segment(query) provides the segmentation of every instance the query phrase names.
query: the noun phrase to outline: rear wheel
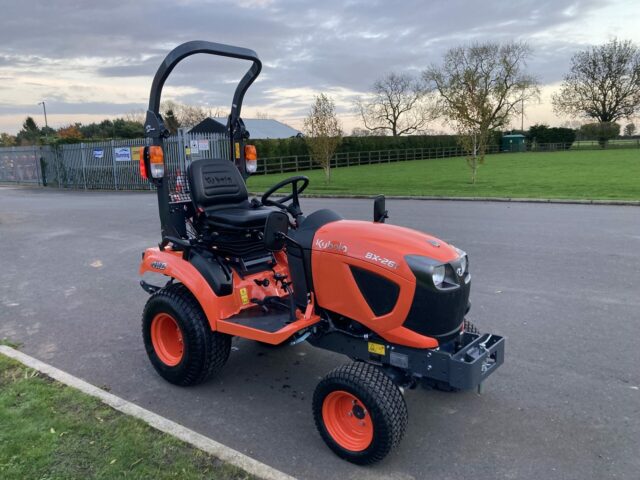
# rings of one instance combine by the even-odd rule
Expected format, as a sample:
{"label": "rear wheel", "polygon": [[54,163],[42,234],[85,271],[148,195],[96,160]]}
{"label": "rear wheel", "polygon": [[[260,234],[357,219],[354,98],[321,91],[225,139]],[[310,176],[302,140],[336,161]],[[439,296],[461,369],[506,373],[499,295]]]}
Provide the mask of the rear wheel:
{"label": "rear wheel", "polygon": [[209,323],[199,304],[188,289],[183,284],[173,284],[153,294],[146,303],[142,318],[142,330],[145,347],[150,360],[157,372],[166,380],[174,384],[184,386],[193,385],[203,382],[219,371],[227,361],[231,346],[231,336],[211,331]]}
{"label": "rear wheel", "polygon": [[313,399],[313,412],[316,425],[322,437],[329,447],[340,457],[357,464],[370,464],[381,460],[400,443],[406,429],[408,418],[407,407],[400,389],[384,373],[374,366],[359,361],[335,369],[322,379],[316,388]]}

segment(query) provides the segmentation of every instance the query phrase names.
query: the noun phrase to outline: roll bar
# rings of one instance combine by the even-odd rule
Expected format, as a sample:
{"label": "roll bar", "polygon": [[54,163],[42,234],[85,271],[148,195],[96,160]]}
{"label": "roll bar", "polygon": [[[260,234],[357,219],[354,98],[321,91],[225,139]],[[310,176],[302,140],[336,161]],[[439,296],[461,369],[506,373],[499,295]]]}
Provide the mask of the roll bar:
{"label": "roll bar", "polygon": [[[160,112],[161,93],[166,80],[177,64],[185,58],[200,53],[252,61],[252,65],[239,82],[234,94],[227,126],[229,133],[229,149],[230,157],[245,179],[249,174],[246,169],[243,144],[248,135],[240,115],[245,93],[261,72],[262,64],[256,53],[249,49],[211,42],[203,41],[191,41],[182,44],[175,48],[167,55],[155,74],[151,88],[148,108],[144,127],[146,136],[151,138],[152,145],[162,146],[164,138],[169,137],[169,132],[165,125]],[[156,185],[163,242],[165,238],[177,237],[186,238],[184,209],[180,207],[172,207],[169,200],[169,187],[165,171],[165,177],[151,180]]]}
{"label": "roll bar", "polygon": [[245,93],[261,72],[262,64],[255,51],[240,47],[205,41],[191,41],[179,45],[167,55],[155,74],[151,89],[145,124],[145,134],[153,139],[155,144],[160,144],[162,138],[168,136],[168,131],[165,126],[159,111],[162,90],[166,80],[177,64],[185,58],[195,54],[202,53],[251,61],[252,65],[240,81],[234,93],[229,120],[230,134],[233,139],[240,118],[241,108]]}

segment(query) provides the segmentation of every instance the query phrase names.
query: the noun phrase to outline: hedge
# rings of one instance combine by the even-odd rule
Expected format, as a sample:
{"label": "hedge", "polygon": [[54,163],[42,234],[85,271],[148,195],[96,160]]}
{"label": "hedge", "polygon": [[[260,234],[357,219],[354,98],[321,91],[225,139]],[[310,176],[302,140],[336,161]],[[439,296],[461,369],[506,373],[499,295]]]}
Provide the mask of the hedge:
{"label": "hedge", "polygon": [[[415,149],[426,148],[458,147],[458,135],[417,135],[415,136],[402,136],[398,137],[384,136],[344,137],[336,153]],[[289,138],[285,139],[251,140],[251,143],[255,144],[260,158],[267,158],[308,155],[307,145],[303,138]],[[501,133],[497,132],[490,143],[498,144]]]}

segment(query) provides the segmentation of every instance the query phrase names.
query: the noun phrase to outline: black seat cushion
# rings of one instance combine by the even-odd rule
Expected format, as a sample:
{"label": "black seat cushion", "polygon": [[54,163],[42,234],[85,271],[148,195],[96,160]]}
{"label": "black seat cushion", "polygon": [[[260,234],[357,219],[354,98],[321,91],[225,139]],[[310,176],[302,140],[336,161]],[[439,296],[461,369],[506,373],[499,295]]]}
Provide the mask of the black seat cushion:
{"label": "black seat cushion", "polygon": [[208,223],[214,226],[227,226],[245,229],[263,229],[268,216],[274,209],[266,207],[255,207],[248,200],[248,194],[244,180],[233,162],[223,159],[203,159],[192,162],[188,170],[188,178],[191,194],[195,207],[202,210]]}

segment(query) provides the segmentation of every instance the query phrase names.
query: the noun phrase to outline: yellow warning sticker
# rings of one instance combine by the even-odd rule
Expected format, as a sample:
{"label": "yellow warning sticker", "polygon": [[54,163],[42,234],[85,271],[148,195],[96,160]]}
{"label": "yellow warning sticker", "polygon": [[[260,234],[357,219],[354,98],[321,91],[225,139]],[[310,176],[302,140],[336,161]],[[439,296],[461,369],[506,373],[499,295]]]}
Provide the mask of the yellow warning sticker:
{"label": "yellow warning sticker", "polygon": [[240,144],[241,143],[237,142],[235,144],[235,158],[238,159],[240,158]]}
{"label": "yellow warning sticker", "polygon": [[368,351],[375,354],[380,355],[385,355],[385,347],[384,345],[371,342],[369,342],[368,345]]}
{"label": "yellow warning sticker", "polygon": [[241,288],[239,292],[240,292],[241,301],[243,305],[245,305],[249,303],[249,299],[247,289],[245,288]]}

